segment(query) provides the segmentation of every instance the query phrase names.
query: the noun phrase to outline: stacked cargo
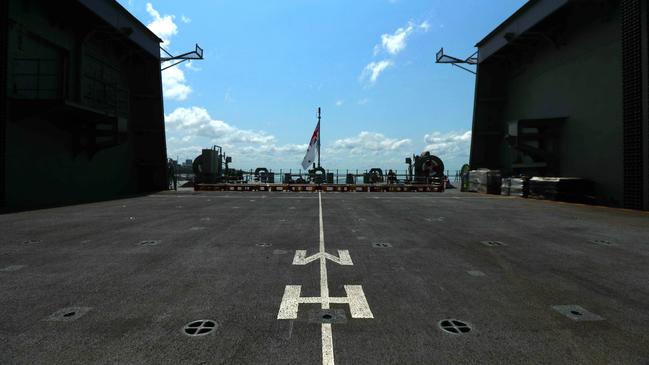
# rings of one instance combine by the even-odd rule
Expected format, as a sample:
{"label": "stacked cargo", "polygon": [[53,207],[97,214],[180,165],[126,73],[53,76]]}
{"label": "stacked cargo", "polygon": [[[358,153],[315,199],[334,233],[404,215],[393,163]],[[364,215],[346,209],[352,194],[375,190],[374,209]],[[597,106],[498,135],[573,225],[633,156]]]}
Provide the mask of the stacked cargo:
{"label": "stacked cargo", "polygon": [[501,195],[509,195],[516,196],[527,197],[529,193],[529,187],[528,178],[522,177],[511,177],[509,178],[503,178],[501,186]]}
{"label": "stacked cargo", "polygon": [[469,192],[475,192],[491,194],[500,194],[501,175],[499,170],[480,169],[476,170],[469,171],[468,176]]}
{"label": "stacked cargo", "polygon": [[585,179],[572,177],[533,177],[529,183],[529,196],[532,198],[576,202],[589,202],[592,198],[594,191],[593,183]]}

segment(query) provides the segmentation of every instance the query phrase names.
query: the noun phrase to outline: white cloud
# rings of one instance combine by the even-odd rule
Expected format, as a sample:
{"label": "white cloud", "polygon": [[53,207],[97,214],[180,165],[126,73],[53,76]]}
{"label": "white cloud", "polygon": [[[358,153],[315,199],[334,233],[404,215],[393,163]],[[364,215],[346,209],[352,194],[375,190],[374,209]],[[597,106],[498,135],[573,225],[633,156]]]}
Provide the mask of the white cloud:
{"label": "white cloud", "polygon": [[367,105],[365,104],[369,103],[370,99],[366,97],[366,98],[359,99],[357,102],[358,105]]}
{"label": "white cloud", "polygon": [[168,156],[173,157],[179,156],[179,160],[183,161],[186,157],[188,159],[190,158],[192,159],[201,153],[201,150],[207,146],[192,146],[176,147],[168,146]]}
{"label": "white cloud", "polygon": [[192,91],[191,87],[185,83],[185,78],[184,73],[181,68],[176,67],[172,67],[162,71],[162,75],[163,93],[164,97],[179,101],[186,100],[188,96]]}
{"label": "white cloud", "polygon": [[384,50],[386,50],[390,55],[395,55],[402,51],[406,47],[407,43],[407,39],[414,30],[414,24],[410,21],[406,27],[402,27],[397,29],[393,34],[385,34],[381,35],[381,44]]}
{"label": "white cloud", "polygon": [[167,47],[170,43],[170,38],[178,33],[177,26],[173,21],[174,15],[167,15],[161,16],[159,12],[155,9],[151,3],[146,3],[146,11],[153,19],[147,26],[150,30],[163,40],[163,45]]}
{"label": "white cloud", "polygon": [[338,139],[326,145],[323,145],[323,165],[328,168],[339,169],[358,169],[362,170],[374,167],[389,168],[399,168],[402,164],[404,158],[412,154],[411,145],[412,143],[410,139],[391,138],[380,133],[364,131],[355,136]]}
{"label": "white cloud", "polygon": [[201,71],[202,69],[194,65],[193,61],[191,60],[184,62],[185,67],[193,71]]}
{"label": "white cloud", "polygon": [[245,154],[258,154],[262,153],[281,154],[289,153],[292,154],[304,154],[308,148],[308,144],[290,144],[278,146],[273,144],[271,145],[261,145],[255,146],[251,145],[243,147],[239,150]]}
{"label": "white cloud", "polygon": [[[182,160],[195,158],[200,153],[202,148],[207,148],[214,144],[223,146],[226,154],[233,157],[232,167],[246,170],[261,167],[273,168],[277,173],[280,168],[297,170],[307,148],[307,144],[278,144],[275,137],[263,131],[256,131],[239,128],[232,124],[213,118],[205,108],[195,106],[188,108],[177,108],[165,117],[168,128],[167,148],[169,156],[178,157]],[[412,141],[406,138],[390,138],[380,133],[364,131],[354,136],[338,139],[323,146],[323,166],[334,169],[357,168],[367,169],[372,167],[393,168],[400,168],[404,158],[412,153]],[[430,134],[434,137],[438,134]]]}
{"label": "white cloud", "polygon": [[465,132],[446,132],[448,133],[435,132],[424,135],[424,141],[426,144],[426,150],[438,156],[443,159],[452,159],[461,158],[468,159],[471,140],[471,131],[467,131]]}
{"label": "white cloud", "polygon": [[385,152],[391,152],[402,148],[409,145],[412,141],[409,139],[403,139],[389,138],[380,133],[363,131],[356,136],[342,139],[335,140],[331,146],[332,152],[338,151],[339,152],[344,151],[353,154],[375,154]]}
{"label": "white cloud", "polygon": [[233,157],[233,167],[247,169],[262,166],[276,168],[285,168],[298,167],[307,148],[307,144],[290,144],[278,145],[274,136],[262,131],[245,130],[223,121],[212,118],[205,108],[195,106],[190,108],[178,108],[164,117],[169,127],[168,130],[168,156],[179,156],[181,160],[197,156],[201,150],[215,144],[223,147],[226,154]]}
{"label": "white cloud", "polygon": [[164,116],[167,123],[188,134],[210,138],[221,144],[246,143],[255,143],[265,145],[269,145],[275,143],[275,137],[264,132],[260,132],[240,129],[220,120],[212,119],[206,109],[196,106],[189,108],[178,108],[168,115]]}
{"label": "white cloud", "polygon": [[[186,100],[192,89],[186,82],[183,70],[179,66],[174,66],[162,71],[163,94],[165,98],[181,101]],[[146,12],[152,17],[152,21],[146,26],[154,33],[163,40],[163,46],[168,47],[171,42],[171,37],[178,33],[178,28],[174,21],[174,15],[167,15],[161,16],[159,12],[155,9],[151,3],[146,3]],[[199,69],[194,67],[190,63],[186,63],[186,67],[193,70],[198,71]],[[170,65],[169,61],[162,64],[163,67]]]}
{"label": "white cloud", "polygon": [[181,21],[186,24],[191,22],[191,18],[188,17],[184,15],[181,15]]}
{"label": "white cloud", "polygon": [[342,106],[344,104],[344,100],[340,100],[340,99],[336,101],[335,104],[338,107]]}
{"label": "white cloud", "polygon": [[393,62],[390,60],[381,60],[381,61],[369,63],[363,70],[360,77],[361,81],[367,80],[371,85],[376,83],[381,73],[385,70],[393,65]]}
{"label": "white cloud", "polygon": [[381,45],[376,45],[374,48],[374,55],[380,53],[381,48],[393,56],[398,54],[406,48],[408,39],[416,30],[427,32],[431,27],[430,23],[426,20],[422,21],[421,23],[417,24],[411,20],[404,27],[400,27],[391,34],[386,33],[381,35]]}
{"label": "white cloud", "polygon": [[376,62],[370,62],[363,70],[360,77],[361,81],[368,80],[370,85],[374,84],[382,72],[388,68],[394,65],[394,58],[402,51],[406,48],[408,39],[414,32],[427,32],[431,26],[429,22],[425,20],[418,24],[411,20],[403,27],[398,28],[392,34],[386,33],[381,35],[381,43],[373,46],[373,55],[378,56],[383,50],[387,53],[389,58]]}

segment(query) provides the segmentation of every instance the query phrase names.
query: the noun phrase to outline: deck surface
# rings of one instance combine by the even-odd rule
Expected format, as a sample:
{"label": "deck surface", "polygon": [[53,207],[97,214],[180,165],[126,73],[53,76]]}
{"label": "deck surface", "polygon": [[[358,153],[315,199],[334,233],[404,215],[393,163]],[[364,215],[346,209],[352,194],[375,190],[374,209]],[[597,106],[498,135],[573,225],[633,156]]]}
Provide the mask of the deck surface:
{"label": "deck surface", "polygon": [[[649,364],[649,213],[643,212],[449,191],[442,193],[321,193],[325,252],[340,258],[339,250],[347,250],[353,266],[326,260],[328,290],[331,297],[346,298],[345,285],[361,286],[373,318],[353,318],[349,304],[331,303],[337,317],[331,326],[333,359],[340,364]],[[182,191],[97,203],[0,215],[0,364],[320,364],[323,360],[321,304],[300,304],[296,319],[277,319],[287,285],[301,285],[301,297],[321,296],[321,267],[318,260],[302,265],[293,265],[296,250],[307,250],[307,256],[318,253],[320,232],[318,193],[266,192],[204,192]],[[190,337],[182,331],[185,325],[198,319],[212,319],[217,328],[203,336]],[[440,320],[457,319],[472,327],[470,332],[455,335],[439,329]],[[582,307],[573,315],[565,305]],[[502,245],[490,246],[481,241],[499,241]],[[388,243],[392,247],[373,247],[378,243]]]}

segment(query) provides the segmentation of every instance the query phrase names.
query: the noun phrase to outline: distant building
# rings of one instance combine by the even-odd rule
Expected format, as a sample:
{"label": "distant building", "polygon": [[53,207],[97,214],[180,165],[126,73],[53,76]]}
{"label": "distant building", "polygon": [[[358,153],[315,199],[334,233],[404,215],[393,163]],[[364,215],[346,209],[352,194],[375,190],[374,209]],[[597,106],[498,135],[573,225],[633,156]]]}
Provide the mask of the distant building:
{"label": "distant building", "polygon": [[0,97],[0,206],[10,210],[115,198],[122,195],[166,189],[166,152],[159,52],[160,39],[114,0],[81,0],[59,1],[7,0],[0,4],[0,80],[3,86]]}
{"label": "distant building", "polygon": [[191,159],[186,159],[184,163],[184,166],[192,166],[193,162]]}
{"label": "distant building", "polygon": [[500,169],[507,175],[576,176],[594,181],[598,200],[606,204],[637,209],[649,209],[649,4],[640,0],[531,0],[478,43],[478,60],[470,166]]}

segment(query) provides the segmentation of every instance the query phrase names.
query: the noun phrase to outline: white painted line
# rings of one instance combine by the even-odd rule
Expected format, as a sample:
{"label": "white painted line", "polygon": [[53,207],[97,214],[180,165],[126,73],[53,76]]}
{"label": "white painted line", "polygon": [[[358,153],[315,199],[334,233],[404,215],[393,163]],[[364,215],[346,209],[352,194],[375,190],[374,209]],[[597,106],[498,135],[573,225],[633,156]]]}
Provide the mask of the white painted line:
{"label": "white painted line", "polygon": [[349,305],[352,318],[374,318],[366,299],[361,285],[344,285],[344,288],[347,294],[347,298],[349,299]]}
{"label": "white painted line", "polygon": [[[329,291],[328,286],[327,275],[326,260],[324,256],[325,251],[324,240],[324,233],[323,220],[322,205],[321,192],[318,192],[319,206],[319,251],[321,255],[320,260],[320,277],[321,287],[322,309],[329,309]],[[323,350],[323,357],[324,355],[324,348]]]}
{"label": "white painted line", "polygon": [[305,265],[319,258],[319,254],[313,255],[307,258],[306,255],[307,251],[305,250],[296,250],[294,258],[292,264],[295,265]]}
{"label": "white painted line", "polygon": [[[341,265],[354,265],[348,250],[338,250],[338,257],[325,252],[324,233],[323,214],[321,192],[318,192],[319,210],[319,252],[307,257],[307,250],[296,250],[292,265],[305,265],[316,260],[320,262],[320,297],[301,297],[301,285],[286,285],[285,290],[278,313],[277,319],[298,319],[299,303],[320,303],[322,309],[329,309],[331,303],[340,304],[348,304],[352,318],[374,318],[369,306],[361,285],[344,285],[346,297],[330,297],[329,294],[326,261],[330,260]],[[331,323],[322,323],[321,327],[322,335],[322,364],[334,365],[333,337]]]}
{"label": "white painted line", "polygon": [[[322,300],[321,309],[329,309],[329,292],[327,278],[326,259],[324,255],[325,252],[323,218],[321,192],[318,192],[319,208],[319,245],[321,276],[321,298]],[[322,363],[328,365],[334,365],[333,342],[333,336],[331,326],[331,324],[323,323],[322,325]]]}
{"label": "white painted line", "polygon": [[[350,255],[348,250],[338,250],[339,256],[339,261],[336,263],[343,265],[353,265],[353,263]],[[333,259],[333,255],[330,259],[335,262],[337,261]]]}
{"label": "white painted line", "polygon": [[299,285],[287,285],[285,288],[285,292],[282,300],[278,314],[278,319],[297,319],[298,307],[299,304],[298,299],[300,298],[301,286]]}
{"label": "white painted line", "polygon": [[322,349],[323,365],[334,365],[333,342],[332,329],[330,323],[322,323]]}
{"label": "white painted line", "polygon": [[301,292],[301,285],[287,285],[282,300],[278,314],[278,319],[297,319],[298,316],[299,304],[319,304],[328,306],[332,303],[337,304],[348,304],[350,308],[351,318],[374,318],[363,291],[362,286],[358,285],[343,285],[347,296],[343,297],[304,297],[300,296]]}

